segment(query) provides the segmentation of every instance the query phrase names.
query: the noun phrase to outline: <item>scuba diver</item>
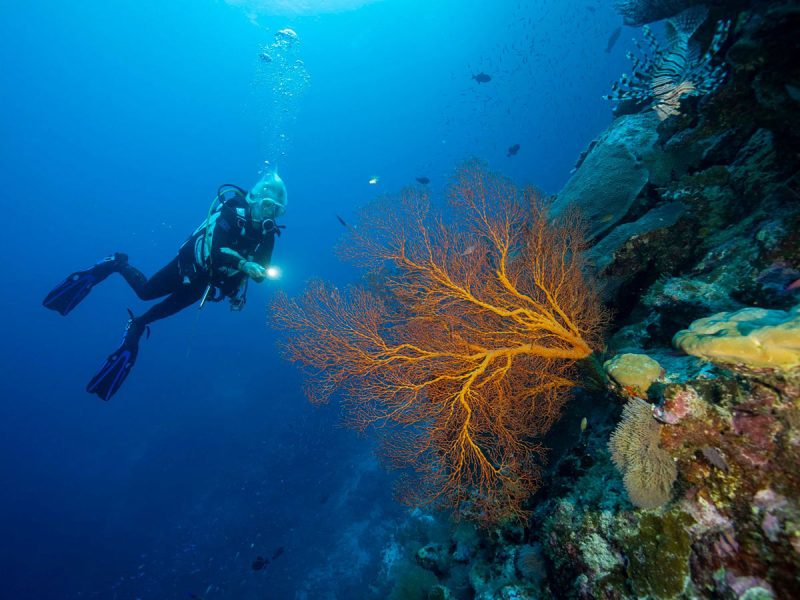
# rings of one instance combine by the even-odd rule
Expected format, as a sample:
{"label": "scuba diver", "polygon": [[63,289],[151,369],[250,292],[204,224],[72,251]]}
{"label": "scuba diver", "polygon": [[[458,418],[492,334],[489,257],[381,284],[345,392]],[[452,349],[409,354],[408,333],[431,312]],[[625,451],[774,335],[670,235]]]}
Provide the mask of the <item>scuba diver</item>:
{"label": "scuba diver", "polygon": [[267,172],[249,192],[231,184],[222,185],[210,207],[206,219],[183,244],[170,262],[149,279],[128,262],[127,254],[116,253],[88,269],[73,273],[47,295],[43,302],[44,306],[66,316],[89,294],[93,287],[113,273],[119,273],[142,301],[166,297],[137,318],[128,310],[130,315],[120,347],[111,354],[86,387],[87,391],[107,401],[117,392],[135,363],[140,338],[146,331],[149,338],[149,324],[172,315],[199,301],[201,309],[206,301],[219,301],[229,297],[232,310],[242,310],[246,299],[247,282],[251,279],[260,283],[265,279],[275,240],[284,226],[276,224],[276,218],[284,214],[287,203],[286,187],[275,170]]}

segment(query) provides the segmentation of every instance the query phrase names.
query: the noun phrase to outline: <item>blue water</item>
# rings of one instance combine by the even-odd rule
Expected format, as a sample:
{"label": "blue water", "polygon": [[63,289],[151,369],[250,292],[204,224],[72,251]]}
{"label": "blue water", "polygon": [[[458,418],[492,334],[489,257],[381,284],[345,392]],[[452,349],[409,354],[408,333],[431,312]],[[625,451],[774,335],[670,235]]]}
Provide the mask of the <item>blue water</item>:
{"label": "blue water", "polygon": [[[609,35],[620,22],[609,2],[548,0],[522,2],[386,0],[331,14],[293,14],[248,16],[258,3],[199,0],[37,1],[0,3],[0,173],[3,199],[1,412],[0,417],[0,598],[360,598],[380,570],[381,549],[406,511],[391,498],[391,477],[373,459],[371,441],[338,426],[337,406],[313,407],[302,397],[300,373],[281,359],[267,316],[268,302],[278,288],[296,295],[311,276],[346,284],[355,274],[332,253],[342,229],[334,216],[349,218],[368,199],[429,176],[432,192],[440,194],[457,163],[475,155],[514,179],[557,193],[581,151],[610,121],[610,105],[600,98],[627,65],[624,54],[633,32],[627,28],[611,54],[604,53]],[[83,392],[85,384],[119,340],[129,307],[140,314],[145,306],[116,275],[99,287],[66,319],[41,307],[41,299],[58,280],[114,251],[128,252],[132,263],[150,275],[170,260],[185,237],[202,221],[220,182],[252,186],[267,159],[276,164],[289,189],[289,206],[273,259],[283,272],[283,279],[251,287],[246,311],[232,314],[224,304],[191,309],[154,325],[131,376],[109,404]],[[284,62],[265,63],[258,56],[285,26],[296,30],[300,42]],[[255,556],[271,557],[284,548],[261,572],[250,569]],[[299,59],[305,80],[285,70]],[[470,79],[481,71],[493,76],[487,85]],[[507,158],[506,149],[518,142],[519,155]]]}

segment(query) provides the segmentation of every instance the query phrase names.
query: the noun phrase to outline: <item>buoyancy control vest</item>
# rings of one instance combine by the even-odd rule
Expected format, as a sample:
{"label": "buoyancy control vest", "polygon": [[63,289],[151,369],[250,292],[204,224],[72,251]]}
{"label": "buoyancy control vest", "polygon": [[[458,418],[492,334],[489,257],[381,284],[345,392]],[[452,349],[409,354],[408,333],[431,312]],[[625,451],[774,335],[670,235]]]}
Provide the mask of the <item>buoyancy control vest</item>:
{"label": "buoyancy control vest", "polygon": [[246,190],[231,184],[223,184],[210,207],[206,218],[180,247],[178,255],[180,272],[187,283],[203,282],[216,289],[209,299],[220,300],[226,296],[232,298],[243,293],[247,280],[247,276],[238,269],[239,260],[253,260],[260,251],[270,257],[275,235],[280,235],[281,227],[271,219],[255,225],[251,220]]}

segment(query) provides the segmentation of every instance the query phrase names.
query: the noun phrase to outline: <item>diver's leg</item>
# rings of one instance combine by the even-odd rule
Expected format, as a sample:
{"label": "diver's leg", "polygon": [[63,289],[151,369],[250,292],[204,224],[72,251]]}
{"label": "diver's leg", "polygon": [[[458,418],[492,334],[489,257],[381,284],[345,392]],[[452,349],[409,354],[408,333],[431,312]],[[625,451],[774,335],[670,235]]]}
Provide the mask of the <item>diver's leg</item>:
{"label": "diver's leg", "polygon": [[187,307],[201,299],[205,289],[204,285],[193,284],[184,286],[173,292],[166,298],[151,308],[139,317],[135,317],[131,314],[121,346],[109,356],[87,386],[87,391],[97,395],[104,400],[108,400],[115,394],[126,378],[135,363],[138,352],[139,341],[142,335],[147,329],[148,324],[172,315]]}
{"label": "diver's leg", "polygon": [[196,284],[185,285],[174,291],[166,298],[157,304],[153,306],[142,315],[133,319],[144,326],[155,321],[168,317],[190,306],[201,299],[206,287],[205,285],[200,285]]}
{"label": "diver's leg", "polygon": [[184,287],[180,273],[178,256],[176,257],[149,279],[139,270],[131,265],[126,261],[118,267],[118,271],[141,300],[151,300],[177,292]]}

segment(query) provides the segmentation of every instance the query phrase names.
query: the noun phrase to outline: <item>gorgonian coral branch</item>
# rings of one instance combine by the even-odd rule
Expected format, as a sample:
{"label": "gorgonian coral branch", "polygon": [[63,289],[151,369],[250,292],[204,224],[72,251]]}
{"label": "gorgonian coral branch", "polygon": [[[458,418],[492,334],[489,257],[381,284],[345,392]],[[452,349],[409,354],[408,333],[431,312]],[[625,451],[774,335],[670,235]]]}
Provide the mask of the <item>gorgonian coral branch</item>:
{"label": "gorgonian coral branch", "polygon": [[427,196],[419,190],[408,190],[398,198],[384,198],[366,209],[342,246],[342,253],[365,267],[373,288],[353,287],[343,292],[325,283],[313,282],[299,299],[280,296],[272,310],[278,325],[292,333],[286,346],[287,357],[304,365],[310,376],[309,397],[319,403],[340,391],[351,425],[361,429],[375,424],[391,434],[384,450],[389,462],[417,473],[401,493],[407,502],[443,504],[487,520],[522,514],[521,504],[536,488],[543,449],[538,440],[558,417],[567,390],[572,386],[571,365],[592,353],[604,317],[594,291],[581,272],[582,223],[572,214],[552,224],[543,198],[532,189],[520,190],[508,181],[487,172],[476,162],[460,168],[450,189],[448,211],[434,215]]}

